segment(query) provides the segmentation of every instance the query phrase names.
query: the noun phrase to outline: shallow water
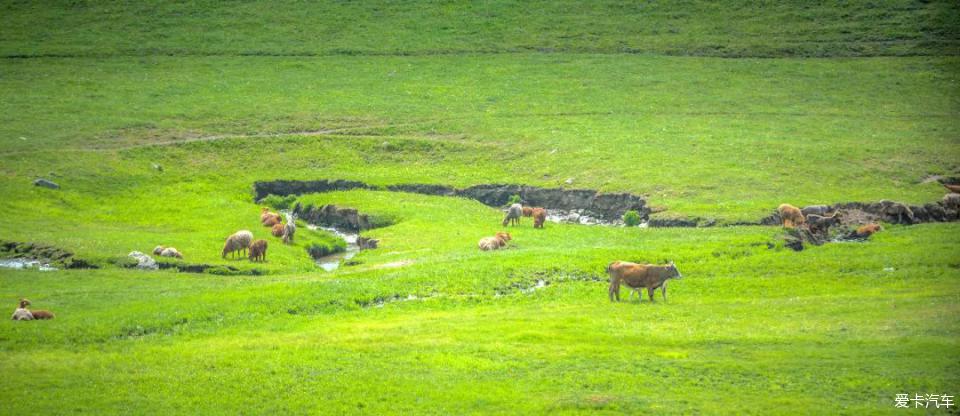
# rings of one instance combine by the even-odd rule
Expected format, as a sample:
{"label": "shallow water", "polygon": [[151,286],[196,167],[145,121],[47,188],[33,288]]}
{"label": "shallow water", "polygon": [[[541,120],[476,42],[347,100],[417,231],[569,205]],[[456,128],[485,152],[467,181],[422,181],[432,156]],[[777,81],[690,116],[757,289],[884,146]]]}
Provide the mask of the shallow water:
{"label": "shallow water", "polygon": [[359,234],[341,230],[331,227],[326,227],[309,224],[306,227],[313,230],[320,229],[331,233],[343,239],[347,244],[346,251],[332,254],[315,259],[315,263],[324,270],[329,272],[336,270],[342,265],[344,261],[351,259],[359,253],[360,249],[358,242]]}
{"label": "shallow water", "polygon": [[41,271],[55,271],[59,269],[51,266],[47,263],[42,263],[36,260],[24,259],[0,259],[0,268],[19,269],[27,269],[36,268]]}

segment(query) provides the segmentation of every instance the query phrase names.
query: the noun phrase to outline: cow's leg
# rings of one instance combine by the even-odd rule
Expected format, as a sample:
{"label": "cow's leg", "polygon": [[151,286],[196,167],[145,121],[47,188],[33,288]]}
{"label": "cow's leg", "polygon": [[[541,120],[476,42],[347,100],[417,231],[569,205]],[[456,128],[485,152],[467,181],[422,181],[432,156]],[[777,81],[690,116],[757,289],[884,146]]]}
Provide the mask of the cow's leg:
{"label": "cow's leg", "polygon": [[667,289],[667,285],[666,280],[661,287],[661,290],[664,301],[665,303],[667,300],[667,295],[666,293]]}
{"label": "cow's leg", "polygon": [[654,295],[655,289],[657,289],[653,287],[649,287],[648,289],[647,287],[648,296],[651,302],[655,302]]}

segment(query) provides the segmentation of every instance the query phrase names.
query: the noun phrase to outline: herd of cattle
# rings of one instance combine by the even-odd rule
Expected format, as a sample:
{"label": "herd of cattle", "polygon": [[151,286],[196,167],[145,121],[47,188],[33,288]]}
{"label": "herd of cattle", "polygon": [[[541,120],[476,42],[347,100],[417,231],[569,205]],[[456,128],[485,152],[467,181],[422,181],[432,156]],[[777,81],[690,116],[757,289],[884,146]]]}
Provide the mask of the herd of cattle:
{"label": "herd of cattle", "polygon": [[[654,301],[654,292],[660,288],[664,301],[667,300],[666,290],[668,279],[679,279],[683,276],[672,261],[666,265],[640,264],[623,261],[614,261],[607,266],[606,272],[609,276],[608,296],[611,301],[620,301],[620,287],[623,283],[631,290],[630,297],[635,293],[642,299],[641,289],[646,289],[650,301]],[[803,228],[816,233],[825,233],[833,226],[841,223],[841,212],[807,212],[789,204],[782,204],[776,209],[784,228]],[[240,230],[227,237],[220,256],[225,259],[228,255],[248,255],[251,261],[265,261],[268,242],[262,239],[254,240],[253,233],[247,230]],[[285,244],[292,244],[296,228],[295,219],[288,214],[286,224],[280,215],[263,207],[260,218],[261,224],[271,228],[271,235],[282,239]],[[533,228],[543,228],[546,218],[546,209],[539,207],[525,207],[518,203],[509,206],[501,224],[505,226],[512,225],[519,225],[521,217],[533,217]],[[29,310],[30,300],[21,299],[11,319],[17,320],[54,319],[54,313],[43,310]],[[512,238],[508,232],[497,232],[494,236],[481,238],[477,244],[481,251],[497,250],[505,247]],[[859,227],[850,234],[852,238],[867,238],[882,229],[879,224],[871,223]],[[158,246],[153,251],[155,255],[169,257],[184,258],[179,251],[171,247]]]}

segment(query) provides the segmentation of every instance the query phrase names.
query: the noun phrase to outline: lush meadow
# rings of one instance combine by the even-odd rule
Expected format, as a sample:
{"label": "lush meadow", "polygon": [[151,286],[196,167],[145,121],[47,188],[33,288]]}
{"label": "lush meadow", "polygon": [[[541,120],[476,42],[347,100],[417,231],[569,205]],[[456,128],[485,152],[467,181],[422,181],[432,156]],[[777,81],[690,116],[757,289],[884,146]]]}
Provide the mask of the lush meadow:
{"label": "lush meadow", "polygon": [[[252,182],[275,179],[353,179],[376,185],[439,184],[460,187],[497,182],[642,194],[665,216],[714,218],[722,224],[758,220],[784,201],[797,205],[889,199],[917,204],[939,200],[945,192],[934,176],[960,176],[959,8],[952,2],[893,2],[832,5],[683,2],[625,6],[611,2],[461,3],[152,3],[121,4],[76,2],[4,2],[0,11],[0,240],[43,243],[66,249],[100,268],[47,272],[0,269],[0,299],[12,309],[20,296],[58,314],[55,320],[0,324],[0,414],[475,413],[842,414],[908,413],[893,407],[896,393],[960,394],[960,237],[958,224],[890,225],[867,242],[832,243],[795,253],[779,244],[780,227],[634,228],[553,224],[536,231],[525,218],[506,251],[479,252],[476,240],[499,231],[502,212],[472,200],[369,190],[301,195],[300,204],[347,206],[393,221],[391,225],[362,232],[382,242],[332,273],[318,268],[305,250],[311,244],[331,244],[331,234],[300,227],[295,244],[284,245],[260,224]],[[656,263],[675,261],[684,277],[669,283],[669,302],[608,302],[605,266],[616,259]],[[129,251],[148,251],[160,243],[181,249],[184,264],[208,264],[224,274],[126,269]],[[266,263],[220,258],[224,237],[243,228],[270,242]],[[56,181],[59,191],[32,186],[41,177]]]}

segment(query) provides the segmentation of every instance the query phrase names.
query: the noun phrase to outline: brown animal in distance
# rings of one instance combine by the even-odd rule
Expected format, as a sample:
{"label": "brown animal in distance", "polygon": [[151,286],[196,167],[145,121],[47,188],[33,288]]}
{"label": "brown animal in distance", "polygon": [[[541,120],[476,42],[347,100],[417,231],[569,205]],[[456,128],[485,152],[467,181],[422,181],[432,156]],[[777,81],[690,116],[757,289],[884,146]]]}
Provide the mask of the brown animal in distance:
{"label": "brown animal in distance", "polygon": [[960,185],[946,184],[942,185],[952,193],[960,193]]}
{"label": "brown animal in distance", "polygon": [[478,244],[479,250],[485,251],[496,250],[506,246],[506,243],[512,239],[509,233],[502,232],[498,232],[495,236],[491,237],[486,237],[479,240]]}
{"label": "brown animal in distance", "polygon": [[882,229],[880,225],[875,223],[871,223],[859,227],[852,233],[851,238],[866,239]]}
{"label": "brown animal in distance", "polygon": [[284,232],[285,225],[283,223],[279,223],[272,226],[271,233],[274,237],[282,237]]}
{"label": "brown animal in distance", "polygon": [[533,228],[544,228],[544,223],[546,219],[546,209],[537,207],[532,210],[532,215],[534,222]]}
{"label": "brown animal in distance", "polygon": [[841,216],[840,211],[835,211],[831,216],[823,216],[815,214],[806,215],[805,221],[809,229],[813,232],[822,233],[826,233],[830,227],[840,224],[841,220]]}
{"label": "brown animal in distance", "polygon": [[270,212],[268,208],[262,208],[261,216],[260,217],[262,225],[270,227],[282,222],[280,214],[274,212]]}
{"label": "brown animal in distance", "polygon": [[672,261],[667,265],[638,264],[630,262],[614,261],[608,265],[606,271],[610,277],[609,296],[611,302],[620,300],[619,288],[623,282],[630,288],[637,290],[643,287],[647,289],[649,299],[653,303],[655,289],[661,288],[663,299],[667,302],[666,288],[668,279],[679,279],[683,277]]}
{"label": "brown animal in distance", "polygon": [[[31,314],[33,315],[33,319],[37,320],[54,319],[55,315],[51,312],[47,310],[30,310]],[[20,307],[24,309],[31,305],[31,302],[27,299],[20,299]]]}
{"label": "brown animal in distance", "polygon": [[535,209],[535,208],[534,208],[526,206],[522,207],[522,216],[525,217],[530,217],[532,216]]}
{"label": "brown animal in distance", "polygon": [[805,218],[800,209],[789,204],[781,204],[777,209],[777,211],[784,227],[789,228],[799,227],[805,223]]}
{"label": "brown animal in distance", "polygon": [[250,245],[249,250],[249,257],[251,261],[266,261],[266,253],[268,244],[266,240],[260,239],[255,241]]}

